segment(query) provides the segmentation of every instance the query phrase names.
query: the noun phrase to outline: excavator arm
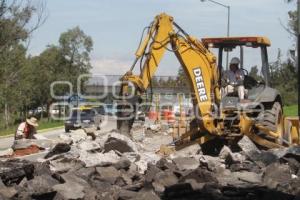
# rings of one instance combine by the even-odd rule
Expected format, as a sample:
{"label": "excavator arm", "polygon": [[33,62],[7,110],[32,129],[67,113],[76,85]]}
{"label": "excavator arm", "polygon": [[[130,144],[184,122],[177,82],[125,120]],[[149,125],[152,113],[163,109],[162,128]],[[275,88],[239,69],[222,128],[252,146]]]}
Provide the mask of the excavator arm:
{"label": "excavator arm", "polygon": [[[135,53],[136,57],[134,62],[130,70],[122,78],[123,81],[128,81],[133,83],[140,92],[145,92],[149,86],[151,79],[154,75],[161,60],[165,52],[167,47],[170,43],[170,36],[169,34],[173,33],[172,17],[168,16],[166,14],[162,14],[157,16],[151,24],[149,28],[148,32],[143,41]],[[139,59],[145,59],[140,75],[133,75],[132,71]]]}
{"label": "excavator arm", "polygon": [[[194,98],[193,102],[194,104],[196,116],[200,119],[199,123],[200,127],[199,131],[208,133],[217,134],[217,130],[213,115],[217,113],[217,108],[220,101],[220,89],[218,84],[219,76],[218,69],[216,66],[216,58],[200,41],[190,36],[186,33],[174,22],[172,17],[162,13],[156,17],[154,21],[151,25],[145,38],[136,52],[136,58],[132,67],[121,79],[123,81],[121,93],[124,97],[128,92],[128,82],[131,82],[135,87],[137,96],[144,93],[149,86],[163,56],[166,50],[171,46],[171,50],[176,56],[187,75]],[[132,71],[138,60],[145,58],[143,63],[140,75],[133,75]]]}

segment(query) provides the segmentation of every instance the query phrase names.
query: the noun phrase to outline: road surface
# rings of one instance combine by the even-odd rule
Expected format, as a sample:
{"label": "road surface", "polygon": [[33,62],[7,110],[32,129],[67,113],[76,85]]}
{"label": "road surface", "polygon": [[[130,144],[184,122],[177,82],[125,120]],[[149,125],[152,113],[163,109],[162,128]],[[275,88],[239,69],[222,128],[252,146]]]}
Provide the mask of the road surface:
{"label": "road surface", "polygon": [[[59,129],[50,130],[45,132],[39,133],[37,134],[40,134],[49,139],[54,140],[59,140],[59,136],[62,134],[65,134],[64,128],[57,128]],[[113,129],[116,129],[116,120],[111,118],[108,119],[103,121],[102,125],[101,123],[101,128],[100,132],[107,132]],[[9,137],[4,137],[0,139],[0,150],[4,150],[9,148],[12,146],[14,139],[12,136],[7,136]]]}

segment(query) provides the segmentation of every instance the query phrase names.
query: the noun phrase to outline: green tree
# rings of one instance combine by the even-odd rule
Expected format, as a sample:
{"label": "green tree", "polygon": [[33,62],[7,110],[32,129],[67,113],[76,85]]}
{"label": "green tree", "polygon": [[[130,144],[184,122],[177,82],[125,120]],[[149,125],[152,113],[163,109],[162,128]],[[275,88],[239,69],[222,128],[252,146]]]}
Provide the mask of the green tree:
{"label": "green tree", "polygon": [[9,51],[3,51],[0,55],[0,66],[2,66],[0,90],[0,94],[1,98],[0,97],[1,106],[4,111],[4,122],[5,127],[8,127],[12,121],[12,115],[16,110],[15,108],[19,106],[23,101],[27,100],[27,94],[23,92],[25,86],[24,77],[20,75],[25,70],[27,65],[26,56],[26,52],[25,48],[21,45],[17,45],[12,47]]}
{"label": "green tree", "polygon": [[185,72],[181,66],[178,71],[177,78],[177,82],[178,86],[183,87],[189,87],[188,77],[187,76]]}
{"label": "green tree", "polygon": [[[288,32],[295,36],[295,38],[296,38],[298,30],[298,14],[296,9],[294,10],[292,10],[288,12],[288,18],[289,18],[288,22],[287,27]],[[285,0],[289,3],[293,3],[297,1],[294,0]]]}
{"label": "green tree", "polygon": [[[67,78],[65,73],[62,73],[61,65],[64,61],[61,51],[57,46],[51,45],[46,48],[40,55],[32,58],[31,61],[31,73],[35,75],[32,76],[32,81],[34,84],[33,88],[34,92],[33,98],[34,100],[34,107],[47,105],[47,111],[51,103],[52,99],[50,92],[50,86],[54,81],[63,80]],[[62,87],[55,88],[60,90],[59,94],[63,94]],[[43,117],[43,115],[40,116]]]}
{"label": "green tree", "polygon": [[[28,65],[26,57],[26,53],[27,49],[25,47],[31,33],[41,24],[42,20],[41,14],[37,7],[31,5],[29,1],[25,2],[16,0],[12,1],[6,0],[0,0],[0,73],[0,113],[3,113],[4,123],[5,127],[9,126],[13,119],[12,115],[16,113],[17,109],[29,101],[28,97],[28,93],[24,93],[29,84],[22,74],[26,72]],[[33,22],[34,15],[37,15],[37,21]]]}
{"label": "green tree", "polygon": [[[52,45],[48,46],[40,55],[33,58],[32,61],[32,70],[40,75],[35,77],[33,82],[37,83],[35,85],[35,90],[36,94],[35,101],[39,106],[43,105],[47,105],[47,110],[49,110],[49,106],[52,102],[56,100],[51,96],[50,91],[50,85],[56,81],[69,81],[73,86],[73,90],[76,91],[77,87],[77,80],[79,75],[83,74],[87,74],[91,68],[90,59],[90,53],[93,45],[91,37],[84,34],[84,32],[78,27],[74,27],[76,28],[71,29],[66,32],[62,33],[59,39],[59,46]],[[69,90],[68,85],[56,85],[54,89],[55,94],[62,96],[66,94]]]}
{"label": "green tree", "polygon": [[[69,81],[75,86],[76,86],[78,75],[88,73],[91,68],[90,58],[90,54],[93,48],[93,43],[92,38],[84,33],[79,27],[75,27],[61,34],[59,40],[59,47],[64,58],[65,59],[63,64],[64,68],[63,70],[67,75]],[[76,87],[74,87],[74,88],[76,92]]]}
{"label": "green tree", "polygon": [[282,61],[282,57],[281,52],[279,49],[277,59],[276,61],[270,64],[270,79],[271,85],[279,90],[283,99],[284,104],[290,105],[292,104],[296,104],[297,102],[297,91],[298,86],[297,81],[297,75],[295,63],[290,59],[285,60],[287,61]]}

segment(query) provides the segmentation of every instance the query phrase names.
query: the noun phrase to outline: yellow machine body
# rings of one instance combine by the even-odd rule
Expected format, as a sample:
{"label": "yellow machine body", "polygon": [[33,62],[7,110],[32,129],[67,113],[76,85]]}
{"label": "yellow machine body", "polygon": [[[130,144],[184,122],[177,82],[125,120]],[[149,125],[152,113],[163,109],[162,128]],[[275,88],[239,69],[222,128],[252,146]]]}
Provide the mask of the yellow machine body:
{"label": "yellow machine body", "polygon": [[[238,41],[242,43],[252,42],[252,44],[269,46],[270,42],[268,38],[262,37],[242,37],[220,38],[206,38],[201,41],[185,33],[174,21],[172,17],[164,13],[155,17],[148,30],[147,34],[142,42],[136,52],[136,58],[132,67],[121,79],[123,81],[121,94],[126,95],[128,92],[128,82],[132,82],[136,89],[136,95],[140,95],[146,92],[164,54],[171,46],[171,50],[176,56],[180,64],[183,68],[188,78],[193,98],[193,103],[199,118],[197,120],[197,126],[192,128],[179,139],[176,144],[181,145],[186,138],[194,138],[192,142],[204,143],[213,138],[218,137],[223,137],[227,138],[234,137],[239,137],[246,135],[258,144],[270,148],[282,146],[277,140],[270,141],[255,134],[254,130],[259,130],[268,134],[275,138],[279,138],[284,133],[278,133],[267,130],[248,117],[245,112],[239,113],[239,124],[237,125],[240,132],[234,135],[224,135],[224,117],[226,112],[220,108],[221,95],[220,94],[221,87],[220,82],[220,74],[217,66],[216,57],[208,48],[209,44],[217,45],[222,42]],[[293,134],[292,141],[295,142],[299,140],[299,120],[287,120],[291,126],[290,130]],[[143,62],[141,71],[139,75],[133,75],[132,71],[137,61],[142,58]]]}

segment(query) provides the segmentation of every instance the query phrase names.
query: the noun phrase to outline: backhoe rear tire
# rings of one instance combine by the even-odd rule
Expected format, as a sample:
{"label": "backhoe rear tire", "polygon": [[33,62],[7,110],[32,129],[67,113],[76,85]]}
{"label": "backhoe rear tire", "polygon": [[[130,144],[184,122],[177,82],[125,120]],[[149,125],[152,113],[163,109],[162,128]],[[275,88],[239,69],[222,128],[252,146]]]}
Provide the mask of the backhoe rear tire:
{"label": "backhoe rear tire", "polygon": [[[280,103],[278,102],[274,102],[271,109],[267,109],[262,113],[260,117],[261,119],[261,125],[262,125],[268,129],[276,133],[278,133],[278,137],[279,136],[277,140],[278,143],[282,144],[284,143],[283,140],[289,139],[287,138],[283,138],[283,116],[282,107]],[[264,133],[262,133],[261,136],[267,139],[272,138]]]}

